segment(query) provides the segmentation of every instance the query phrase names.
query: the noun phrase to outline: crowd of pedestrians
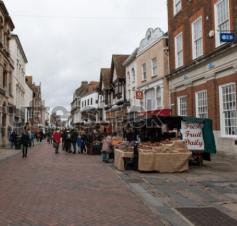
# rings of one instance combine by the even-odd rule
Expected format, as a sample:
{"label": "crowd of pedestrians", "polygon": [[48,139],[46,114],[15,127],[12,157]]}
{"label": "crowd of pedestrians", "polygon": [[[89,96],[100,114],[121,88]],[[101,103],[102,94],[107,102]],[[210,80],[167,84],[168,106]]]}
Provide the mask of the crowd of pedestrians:
{"label": "crowd of pedestrians", "polygon": [[[43,138],[46,137],[49,144],[53,144],[55,150],[55,154],[59,154],[59,147],[62,143],[62,149],[68,154],[93,154],[93,141],[94,141],[92,133],[87,134],[81,131],[80,132],[75,129],[68,128],[61,131],[60,129],[53,130],[49,130],[44,134],[42,130],[34,131],[29,129],[24,131],[21,137],[20,137],[15,129],[10,136],[9,140],[11,143],[11,148],[17,145],[22,144],[22,154],[23,152],[22,158],[27,158],[27,153],[28,147],[35,145],[34,139],[38,142],[42,142]],[[103,158],[103,162],[109,162],[109,157],[111,150],[112,144],[110,134],[100,135],[99,140],[103,142],[102,150]]]}

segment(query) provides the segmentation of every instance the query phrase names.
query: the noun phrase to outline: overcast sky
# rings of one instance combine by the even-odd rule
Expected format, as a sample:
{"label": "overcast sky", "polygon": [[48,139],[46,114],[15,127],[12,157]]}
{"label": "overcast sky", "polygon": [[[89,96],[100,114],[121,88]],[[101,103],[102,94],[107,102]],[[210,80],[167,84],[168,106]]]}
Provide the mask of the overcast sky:
{"label": "overcast sky", "polygon": [[4,2],[13,21],[16,27],[13,32],[19,36],[26,55],[28,60],[26,71],[26,75],[32,75],[37,84],[41,82],[43,98],[46,100],[46,106],[53,108],[56,106],[63,106],[70,110],[70,103],[72,102],[74,90],[79,87],[82,80],[93,81],[99,81],[100,68],[110,68],[112,54],[131,54],[145,36],[147,29],[159,27],[165,32],[167,31],[167,15],[166,0],[66,0],[5,0]]}

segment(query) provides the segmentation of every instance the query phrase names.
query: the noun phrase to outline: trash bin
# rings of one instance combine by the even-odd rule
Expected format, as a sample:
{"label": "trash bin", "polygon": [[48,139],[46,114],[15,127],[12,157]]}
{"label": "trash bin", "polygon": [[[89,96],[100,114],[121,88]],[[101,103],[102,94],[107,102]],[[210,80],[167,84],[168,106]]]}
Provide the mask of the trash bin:
{"label": "trash bin", "polygon": [[21,137],[19,136],[17,136],[15,145],[15,149],[21,149]]}

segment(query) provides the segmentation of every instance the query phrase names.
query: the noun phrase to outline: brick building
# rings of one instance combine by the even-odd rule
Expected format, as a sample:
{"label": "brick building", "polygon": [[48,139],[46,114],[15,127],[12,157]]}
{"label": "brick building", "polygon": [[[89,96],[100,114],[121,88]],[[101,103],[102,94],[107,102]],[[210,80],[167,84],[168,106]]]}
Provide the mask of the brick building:
{"label": "brick building", "polygon": [[170,72],[168,76],[171,96],[172,113],[176,115],[205,118],[209,118],[213,120],[213,126],[218,154],[237,156],[237,148],[235,141],[237,137],[236,122],[236,99],[237,65],[237,41],[229,43],[220,41],[220,33],[236,33],[237,25],[237,1],[233,0],[214,0],[210,1],[202,0],[168,0],[168,16],[170,51]]}

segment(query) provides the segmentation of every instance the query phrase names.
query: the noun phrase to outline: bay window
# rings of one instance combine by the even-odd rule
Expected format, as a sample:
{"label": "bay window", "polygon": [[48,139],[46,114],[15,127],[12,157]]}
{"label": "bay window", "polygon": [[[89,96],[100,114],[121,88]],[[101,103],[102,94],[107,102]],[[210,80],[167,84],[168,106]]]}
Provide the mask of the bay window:
{"label": "bay window", "polygon": [[120,95],[122,95],[122,85],[118,80],[115,85],[115,96]]}

